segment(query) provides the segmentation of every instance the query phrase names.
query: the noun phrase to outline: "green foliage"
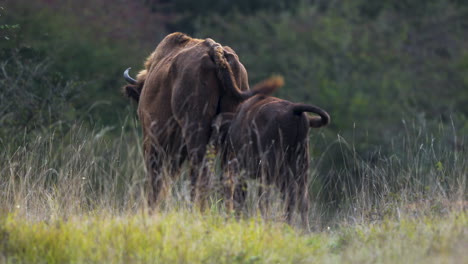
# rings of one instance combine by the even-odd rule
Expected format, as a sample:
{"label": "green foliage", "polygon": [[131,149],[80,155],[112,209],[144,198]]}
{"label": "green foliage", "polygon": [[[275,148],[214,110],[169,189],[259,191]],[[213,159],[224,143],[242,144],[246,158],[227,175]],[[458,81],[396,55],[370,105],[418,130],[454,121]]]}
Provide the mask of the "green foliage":
{"label": "green foliage", "polygon": [[248,14],[254,13],[261,10],[271,10],[278,11],[282,9],[290,9],[295,7],[299,1],[297,0],[290,1],[282,0],[271,1],[265,0],[242,0],[238,1],[214,0],[202,0],[195,2],[187,0],[174,0],[170,1],[164,0],[147,0],[147,4],[155,11],[161,10],[185,14],[189,13],[193,16],[231,13],[235,11]]}
{"label": "green foliage", "polygon": [[[6,40],[6,41],[10,40],[11,36],[9,36],[19,28],[19,25],[17,24],[4,24],[2,23],[4,22],[0,23],[0,38],[2,41]],[[0,6],[0,18],[2,18],[4,17],[6,12],[4,7],[2,6]]]}
{"label": "green foliage", "polygon": [[181,31],[189,33],[194,33],[194,20],[200,17],[209,17],[213,15],[223,15],[230,14],[237,12],[244,14],[253,14],[265,10],[270,10],[276,12],[286,9],[290,10],[296,8],[300,0],[277,0],[273,1],[267,0],[239,0],[235,1],[223,0],[201,0],[197,1],[185,0],[147,0],[145,4],[153,10],[153,12],[167,14],[172,18],[167,21],[167,26],[170,31]]}
{"label": "green foliage", "polygon": [[[34,106],[26,105],[28,100],[21,101],[17,100],[18,108],[32,109],[42,116],[49,113],[62,115],[60,121],[67,122],[81,120],[85,120],[92,126],[109,126],[117,124],[128,111],[128,103],[119,92],[119,88],[123,83],[122,72],[126,67],[134,65],[143,60],[135,56],[122,56],[135,50],[133,46],[124,47],[120,44],[114,44],[111,39],[95,36],[93,31],[85,27],[79,27],[72,17],[53,13],[51,10],[41,9],[34,5],[29,6],[18,4],[11,7],[6,15],[7,23],[20,25],[15,31],[14,37],[7,41],[0,42],[1,63],[6,67],[7,73],[11,76],[2,76],[1,82],[7,85],[9,93],[3,96],[5,100],[9,100],[8,96],[14,96],[19,99],[23,93],[27,93],[32,89],[36,91],[36,95],[41,94],[36,100],[47,101],[46,97],[53,93],[55,98],[49,98],[49,106],[56,103],[61,106],[60,100],[64,99],[70,108],[63,113],[56,113],[54,108],[33,109]],[[21,90],[6,83],[10,81],[29,84]],[[70,88],[74,90],[71,101],[70,94],[60,99],[58,98],[70,92]],[[57,122],[58,118],[53,118],[48,121]],[[35,78],[35,83],[27,81]],[[40,124],[48,124],[39,122],[30,126]],[[26,71],[17,71],[23,67]],[[37,70],[42,71],[40,77]],[[17,17],[18,12],[23,15]],[[46,86],[50,86],[48,92]]]}
{"label": "green foliage", "polygon": [[78,82],[70,81],[66,81],[59,75],[55,72],[49,72],[51,61],[41,57],[30,49],[23,49],[15,51],[9,58],[0,63],[0,86],[3,87],[0,97],[0,105],[2,106],[0,110],[0,128],[0,141],[8,141],[10,145],[12,142],[26,140],[18,135],[26,134],[29,138],[34,138],[37,132],[49,131],[51,127],[55,128],[57,133],[63,132],[75,121],[77,121],[79,114],[74,106],[74,102],[79,98],[81,88]]}
{"label": "green foliage", "polygon": [[[276,94],[287,99],[315,104],[329,111],[332,117],[332,125],[323,131],[324,142],[332,142],[337,134],[351,142],[361,155],[368,157],[375,151],[386,152],[394,137],[400,137],[404,127],[403,121],[415,120],[433,132],[441,122],[450,127],[453,120],[457,134],[465,135],[468,130],[467,85],[468,68],[466,18],[468,7],[460,1],[381,1],[377,3],[366,1],[273,1],[267,5],[262,1],[205,1],[189,3],[182,1],[145,1],[148,6],[154,5],[155,16],[162,8],[178,17],[190,17],[188,25],[180,25],[176,28],[184,32],[193,28],[193,37],[210,37],[235,49],[248,70],[252,84],[274,73],[284,75],[287,85]],[[6,59],[28,52],[33,64],[47,59],[47,72],[62,80],[62,85],[73,82],[79,89],[70,104],[75,114],[62,121],[85,120],[93,126],[116,126],[128,112],[129,104],[118,91],[123,82],[121,78],[122,69],[140,64],[152,50],[138,47],[154,47],[156,43],[138,45],[139,39],[123,40],[98,32],[96,28],[105,28],[100,32],[113,32],[111,25],[93,25],[93,20],[78,19],[78,15],[57,14],[39,3],[27,5],[21,1],[5,10],[5,25],[20,25],[14,29],[8,29],[9,40],[0,43],[3,64],[11,65]],[[328,145],[318,143],[315,153],[322,153]],[[154,29],[163,36],[163,29]],[[172,23],[169,17],[165,23]],[[142,31],[146,27],[137,27]]]}

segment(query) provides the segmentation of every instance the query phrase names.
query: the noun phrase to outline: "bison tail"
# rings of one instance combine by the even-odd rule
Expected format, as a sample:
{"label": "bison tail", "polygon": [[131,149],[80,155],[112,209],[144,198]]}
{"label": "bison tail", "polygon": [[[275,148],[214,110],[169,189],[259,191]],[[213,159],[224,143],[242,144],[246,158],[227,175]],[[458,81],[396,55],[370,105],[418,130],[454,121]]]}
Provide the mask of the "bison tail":
{"label": "bison tail", "polygon": [[249,97],[258,94],[268,95],[272,93],[280,87],[284,85],[284,81],[283,77],[278,75],[279,76],[273,76],[255,85],[250,91],[246,92],[248,98]]}
{"label": "bison tail", "polygon": [[221,45],[217,43],[211,39],[206,39],[205,41],[210,48],[209,53],[211,59],[215,62],[217,75],[227,93],[240,101],[245,100],[257,94],[269,95],[284,84],[284,79],[280,76],[273,76],[269,78],[254,86],[254,88],[250,90],[242,92],[238,86],[231,68],[230,64],[225,56],[225,52]]}
{"label": "bison tail", "polygon": [[328,113],[324,110],[320,108],[313,105],[305,104],[295,104],[292,110],[295,115],[299,115],[303,113],[304,112],[309,112],[314,113],[319,115],[319,117],[309,117],[309,125],[316,128],[328,125],[330,122],[330,117]]}
{"label": "bison tail", "polygon": [[206,43],[210,46],[209,54],[211,58],[215,63],[217,76],[225,90],[234,97],[240,100],[243,100],[243,96],[235,80],[235,78],[229,63],[224,55],[224,51],[220,44],[215,42],[211,39],[206,39]]}

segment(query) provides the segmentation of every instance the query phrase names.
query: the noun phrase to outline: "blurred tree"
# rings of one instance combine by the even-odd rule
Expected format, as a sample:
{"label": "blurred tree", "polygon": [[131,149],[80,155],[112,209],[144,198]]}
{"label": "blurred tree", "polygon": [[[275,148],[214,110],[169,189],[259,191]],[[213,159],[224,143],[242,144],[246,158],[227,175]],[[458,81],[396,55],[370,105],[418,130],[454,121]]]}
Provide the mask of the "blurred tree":
{"label": "blurred tree", "polygon": [[[278,96],[292,100],[312,103],[324,108],[331,114],[332,122],[330,126],[312,137],[314,156],[319,156],[324,169],[316,188],[322,192],[327,200],[336,200],[346,196],[351,197],[368,175],[361,175],[356,165],[356,155],[375,165],[381,156],[393,156],[409,161],[408,148],[416,149],[420,146],[407,146],[420,143],[420,137],[435,137],[446,147],[458,152],[463,141],[452,135],[468,135],[468,87],[467,83],[468,39],[468,6],[449,1],[383,1],[378,3],[363,1],[317,1],[313,4],[303,4],[294,12],[259,11],[255,15],[235,14],[225,16],[215,15],[203,18],[196,25],[197,37],[209,36],[234,48],[248,70],[251,83],[255,83],[273,73],[284,75],[286,85],[277,92]],[[440,132],[442,127],[453,129],[453,134]],[[407,147],[395,148],[395,141],[409,141],[399,145]],[[342,171],[346,171],[346,177],[341,177]],[[402,185],[392,185],[395,189]]]}
{"label": "blurred tree", "polygon": [[[106,30],[105,25],[91,19],[85,22],[77,17],[77,13],[68,16],[67,9],[60,7],[47,7],[41,2],[30,3],[24,0],[8,1],[8,7],[12,12],[6,13],[5,20],[8,24],[20,24],[15,37],[10,41],[0,41],[1,62],[10,64],[9,59],[18,57],[18,61],[23,61],[24,56],[13,55],[28,52],[32,56],[31,60],[38,62],[47,60],[47,72],[67,83],[72,82],[82,87],[70,106],[77,109],[76,118],[86,121],[91,126],[113,126],[118,123],[120,118],[128,113],[129,103],[121,96],[119,88],[124,84],[122,73],[124,69],[130,66],[142,65],[144,58],[155,45],[154,40],[151,45],[146,45],[146,49],[141,49],[142,45],[137,41],[129,41],[128,36],[124,40],[113,37],[112,33],[104,33],[105,31],[114,32],[110,28]],[[101,28],[98,32],[95,28]]]}
{"label": "blurred tree", "polygon": [[[10,1],[9,7],[15,7],[15,12],[6,15],[5,25],[21,24],[15,32],[3,27],[2,31],[14,37],[0,44],[3,59],[13,57],[3,48],[29,50],[40,58],[48,60],[48,70],[64,80],[80,83],[81,92],[73,104],[78,113],[90,116],[94,125],[115,125],[128,104],[118,93],[118,88],[122,85],[121,72],[125,67],[139,65],[166,33],[161,27],[165,24],[179,31],[193,31],[195,37],[211,37],[234,48],[247,68],[253,84],[273,73],[284,74],[287,85],[278,91],[278,95],[291,100],[315,103],[329,110],[333,118],[332,126],[327,130],[330,135],[339,133],[348,138],[353,136],[359,150],[368,151],[382,143],[382,138],[389,138],[400,130],[402,117],[423,120],[448,120],[455,117],[464,120],[467,114],[466,99],[468,7],[465,2],[456,0],[402,1],[383,0],[378,2],[361,0],[355,1],[298,0],[290,1],[224,1],[148,0],[137,2],[125,0],[113,5],[107,0],[93,1],[50,0],[31,3],[25,0]],[[113,15],[106,15],[100,11],[105,5]],[[130,23],[122,23],[115,20],[118,14]],[[152,14],[158,18],[139,19]],[[91,107],[102,102],[110,104]]]}
{"label": "blurred tree", "polygon": [[402,119],[437,123],[441,120],[449,123],[451,118],[459,119],[462,128],[468,114],[465,107],[468,90],[465,82],[466,70],[464,62],[468,49],[468,22],[467,9],[450,2],[433,0],[420,5],[421,13],[413,11],[401,12],[405,5],[387,0],[373,16],[362,16],[363,7],[373,6],[367,1],[329,1],[324,8],[313,4],[302,4],[297,11],[278,14],[273,11],[261,11],[254,15],[236,14],[226,16],[216,15],[206,17],[196,24],[197,37],[209,36],[234,48],[247,68],[252,84],[275,72],[285,76],[286,86],[277,92],[279,96],[293,100],[313,103],[329,110],[332,116],[332,125],[326,131],[332,135],[339,133],[347,139],[353,139],[356,149],[371,156],[373,151],[389,144],[389,140],[402,131]]}
{"label": "blurred tree", "polygon": [[9,54],[0,63],[0,87],[2,87],[0,97],[0,141],[8,139],[9,144],[17,140],[24,140],[24,136],[30,136],[53,127],[57,134],[66,131],[71,124],[77,121],[79,114],[74,104],[81,88],[79,83],[69,80],[65,80],[58,74],[50,70],[51,60],[44,57],[30,48],[21,48],[8,53],[3,49],[3,55]]}
{"label": "blurred tree", "polygon": [[277,0],[273,1],[267,0],[240,0],[236,1],[224,0],[201,0],[197,1],[185,0],[145,0],[145,2],[155,13],[165,13],[169,19],[167,25],[169,31],[181,31],[189,33],[194,33],[193,23],[197,18],[214,15],[225,15],[234,13],[251,14],[264,10],[268,10],[276,12],[294,9],[301,0]]}

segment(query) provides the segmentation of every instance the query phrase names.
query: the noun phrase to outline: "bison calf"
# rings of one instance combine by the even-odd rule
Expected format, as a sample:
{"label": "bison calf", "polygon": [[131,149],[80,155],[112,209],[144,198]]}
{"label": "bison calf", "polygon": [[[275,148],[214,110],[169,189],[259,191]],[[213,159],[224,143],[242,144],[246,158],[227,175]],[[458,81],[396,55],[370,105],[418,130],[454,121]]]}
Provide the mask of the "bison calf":
{"label": "bison calf", "polygon": [[[308,135],[309,127],[319,128],[330,123],[330,117],[327,112],[313,105],[294,103],[274,97],[262,95],[257,95],[243,102],[234,113],[227,113],[219,115],[215,120],[213,125],[218,134],[218,143],[222,145],[223,153],[223,167],[230,171],[234,170],[236,176],[231,176],[231,172],[227,173],[231,183],[240,180],[233,178],[239,175],[239,171],[244,171],[252,177],[262,180],[260,186],[267,186],[273,185],[280,190],[285,201],[288,220],[291,220],[292,213],[296,209],[300,212],[303,222],[307,224],[309,206],[307,176],[309,156],[308,151]],[[242,205],[245,195],[245,188],[240,183],[229,189],[230,200]],[[308,116],[305,112],[315,113],[320,116]],[[232,202],[228,206],[232,208]],[[262,193],[263,187],[260,187]]]}

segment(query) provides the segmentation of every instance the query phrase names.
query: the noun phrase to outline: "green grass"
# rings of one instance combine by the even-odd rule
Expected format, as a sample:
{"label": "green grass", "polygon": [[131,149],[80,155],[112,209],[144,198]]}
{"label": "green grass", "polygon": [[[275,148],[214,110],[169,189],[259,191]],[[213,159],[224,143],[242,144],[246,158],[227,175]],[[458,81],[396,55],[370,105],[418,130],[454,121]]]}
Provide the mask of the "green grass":
{"label": "green grass", "polygon": [[204,214],[185,211],[176,211],[165,214],[145,214],[112,216],[99,214],[83,216],[75,216],[65,220],[31,221],[11,214],[0,222],[0,249],[2,262],[39,263],[463,263],[468,257],[466,250],[468,243],[468,215],[464,212],[452,212],[442,217],[406,217],[398,220],[392,219],[360,225],[342,225],[337,228],[303,234],[285,224],[268,222],[258,219],[239,220],[222,217],[217,214]]}

